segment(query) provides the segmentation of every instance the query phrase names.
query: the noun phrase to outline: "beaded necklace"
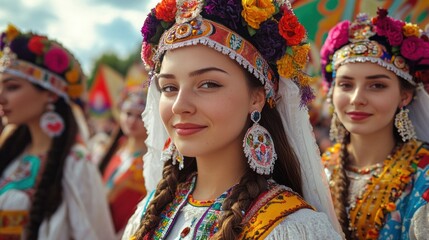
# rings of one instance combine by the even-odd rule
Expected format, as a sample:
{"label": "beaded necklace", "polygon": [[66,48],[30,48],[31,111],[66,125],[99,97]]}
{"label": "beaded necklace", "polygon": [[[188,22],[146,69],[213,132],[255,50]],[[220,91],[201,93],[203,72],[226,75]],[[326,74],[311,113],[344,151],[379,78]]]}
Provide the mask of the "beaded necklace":
{"label": "beaded necklace", "polygon": [[418,160],[413,157],[413,153],[417,150],[417,141],[409,141],[396,151],[392,157],[388,157],[384,162],[384,166],[380,171],[376,171],[369,180],[365,188],[361,191],[356,200],[350,207],[349,214],[349,229],[354,237],[358,239],[377,239],[379,235],[379,231],[383,227],[385,216],[396,209],[396,200],[401,196],[402,192],[410,181],[413,174],[416,170]]}

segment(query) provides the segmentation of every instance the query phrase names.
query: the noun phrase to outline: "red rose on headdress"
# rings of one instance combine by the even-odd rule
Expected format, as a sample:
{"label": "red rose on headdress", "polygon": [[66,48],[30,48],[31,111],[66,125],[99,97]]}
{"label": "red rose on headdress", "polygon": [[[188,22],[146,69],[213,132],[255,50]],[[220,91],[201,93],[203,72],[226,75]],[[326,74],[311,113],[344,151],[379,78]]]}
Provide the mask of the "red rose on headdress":
{"label": "red rose on headdress", "polygon": [[283,15],[279,22],[279,32],[282,37],[287,41],[288,45],[298,45],[304,39],[306,32],[304,27],[299,23],[298,19],[293,13],[288,10],[285,10]]}
{"label": "red rose on headdress", "polygon": [[34,36],[29,40],[28,47],[30,50],[31,51],[37,55],[42,55],[43,53],[43,49],[45,46],[43,42],[48,38],[41,36]]}
{"label": "red rose on headdress", "polygon": [[44,65],[50,70],[56,73],[61,74],[67,69],[69,65],[69,61],[67,53],[62,49],[58,47],[53,47],[45,54],[44,61]]}
{"label": "red rose on headdress", "polygon": [[386,35],[388,38],[389,43],[393,46],[397,46],[401,45],[401,44],[404,39],[404,37],[402,33],[401,29],[398,30],[397,29],[393,30],[387,31]]}
{"label": "red rose on headdress", "polygon": [[176,1],[174,0],[162,0],[161,2],[157,4],[155,10],[155,14],[157,18],[166,22],[171,22],[175,20],[176,11],[177,11],[176,5]]}
{"label": "red rose on headdress", "polygon": [[408,37],[410,38],[406,38],[403,42],[400,49],[401,55],[406,58],[413,61],[419,60],[422,56],[422,51],[418,49],[420,49],[424,43],[423,42],[420,38],[414,37]]}

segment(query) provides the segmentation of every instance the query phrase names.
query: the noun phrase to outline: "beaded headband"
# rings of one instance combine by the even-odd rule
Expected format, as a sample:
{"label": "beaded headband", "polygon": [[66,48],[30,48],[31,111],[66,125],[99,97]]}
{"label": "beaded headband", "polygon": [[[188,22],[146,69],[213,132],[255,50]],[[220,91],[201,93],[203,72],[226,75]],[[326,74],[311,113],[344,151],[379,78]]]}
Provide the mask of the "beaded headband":
{"label": "beaded headband", "polygon": [[423,59],[429,59],[429,44],[428,39],[423,36],[422,31],[417,25],[397,20],[387,16],[387,10],[379,9],[376,17],[369,19],[366,14],[359,14],[354,22],[347,21],[342,21],[330,30],[327,38],[321,50],[322,66],[323,79],[330,84],[335,76],[335,71],[342,65],[347,63],[366,62],[373,62],[393,72],[413,85],[416,85],[415,78],[415,70]]}
{"label": "beaded headband", "polygon": [[274,107],[278,98],[277,94],[279,77],[289,78],[295,81],[300,88],[301,98],[301,104],[305,105],[315,97],[309,85],[310,77],[302,71],[308,61],[309,46],[306,42],[306,33],[304,28],[293,13],[290,4],[283,0],[273,1],[269,0],[253,1],[229,0],[162,0],[151,12],[146,19],[142,29],[143,38],[142,53],[142,58],[145,64],[149,65],[153,72],[158,72],[163,55],[167,50],[199,44],[205,45],[230,57],[254,75],[264,85],[267,101],[270,106]]}
{"label": "beaded headband", "polygon": [[6,31],[1,34],[0,41],[0,73],[7,73],[27,80],[57,94],[67,102],[71,100],[78,102],[82,101],[82,97],[85,87],[84,77],[80,65],[74,57],[63,47],[58,43],[43,36],[30,33],[22,33],[18,30],[13,25],[9,25]]}

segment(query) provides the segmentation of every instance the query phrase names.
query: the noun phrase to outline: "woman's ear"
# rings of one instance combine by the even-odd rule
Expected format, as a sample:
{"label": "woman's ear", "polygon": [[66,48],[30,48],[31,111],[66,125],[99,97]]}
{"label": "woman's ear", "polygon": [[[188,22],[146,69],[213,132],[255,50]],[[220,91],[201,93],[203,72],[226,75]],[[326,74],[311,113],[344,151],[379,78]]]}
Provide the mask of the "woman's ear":
{"label": "woman's ear", "polygon": [[52,103],[53,104],[58,100],[59,96],[56,94],[50,91],[46,91],[48,102],[48,103]]}
{"label": "woman's ear", "polygon": [[259,88],[252,90],[251,103],[250,110],[249,108],[249,113],[253,112],[255,110],[262,111],[266,101],[265,96],[265,90],[263,87],[259,87]]}
{"label": "woman's ear", "polygon": [[407,90],[409,89],[401,91],[401,103],[400,107],[403,107],[408,105],[412,100],[414,95],[414,91],[412,90]]}

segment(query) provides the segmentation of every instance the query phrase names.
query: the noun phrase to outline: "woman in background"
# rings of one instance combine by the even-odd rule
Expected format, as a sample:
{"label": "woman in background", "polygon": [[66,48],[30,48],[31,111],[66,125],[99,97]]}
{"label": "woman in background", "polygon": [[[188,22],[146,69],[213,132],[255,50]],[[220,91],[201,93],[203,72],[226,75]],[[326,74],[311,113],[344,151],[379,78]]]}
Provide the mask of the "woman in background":
{"label": "woman in background", "polygon": [[58,43],[45,36],[29,32],[24,34],[10,24],[8,29],[2,33],[0,40],[0,113],[6,128],[2,133],[0,145],[0,233],[0,239],[47,239],[52,240],[65,239],[114,239],[114,232],[100,175],[96,168],[89,160],[89,154],[83,142],[73,109],[82,104],[85,81],[80,65],[70,52]]}
{"label": "woman in background", "polygon": [[370,20],[366,14],[359,14],[354,22],[344,21],[336,25],[330,32],[322,50],[322,60],[325,80],[331,85],[331,95],[334,112],[331,133],[337,143],[324,154],[323,158],[330,182],[332,194],[338,217],[345,233],[347,239],[427,239],[429,235],[429,146],[427,142],[429,138],[429,97],[422,85],[415,77],[415,70],[419,68],[419,61],[429,58],[429,43],[427,38],[422,38],[421,31],[417,25],[390,18],[385,9],[379,9],[376,17]]}

